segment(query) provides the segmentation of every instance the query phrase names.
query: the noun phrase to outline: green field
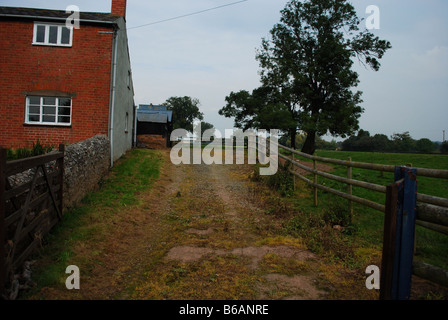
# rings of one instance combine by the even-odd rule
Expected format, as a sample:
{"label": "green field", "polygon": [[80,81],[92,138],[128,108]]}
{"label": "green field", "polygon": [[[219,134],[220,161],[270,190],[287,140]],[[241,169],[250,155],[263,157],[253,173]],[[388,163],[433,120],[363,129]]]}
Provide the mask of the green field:
{"label": "green field", "polygon": [[[414,167],[440,169],[448,169],[448,155],[375,153],[369,152],[358,152],[328,151],[318,150],[315,155],[322,157],[345,160],[351,157],[352,161],[359,162],[393,165],[405,165],[410,164]],[[384,213],[353,202],[354,212],[351,220],[356,231],[357,242],[363,246],[381,249],[384,224]],[[415,259],[440,267],[448,271],[448,236],[422,227],[416,226],[416,246]],[[318,190],[318,208],[314,207],[312,197],[301,199],[298,205],[304,212],[316,214],[333,207],[348,206],[348,200],[340,198],[335,195]],[[430,195],[448,198],[448,180],[424,177],[418,177],[418,192]],[[353,168],[352,177],[354,179],[386,186],[394,183],[394,177],[392,173]],[[353,186],[353,195],[384,204],[385,202],[385,194],[380,193]],[[326,179],[318,176],[318,183],[344,192],[348,189],[345,184]],[[331,173],[340,176],[347,177],[347,166],[330,165],[334,168]],[[308,161],[302,157],[300,161]],[[312,174],[309,178],[312,180]]]}

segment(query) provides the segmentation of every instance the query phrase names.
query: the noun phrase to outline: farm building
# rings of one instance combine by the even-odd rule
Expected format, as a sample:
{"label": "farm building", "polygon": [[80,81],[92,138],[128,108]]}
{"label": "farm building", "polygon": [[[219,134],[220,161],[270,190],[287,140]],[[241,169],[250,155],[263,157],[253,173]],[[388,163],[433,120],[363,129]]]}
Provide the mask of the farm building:
{"label": "farm building", "polygon": [[136,114],[136,124],[137,144],[142,144],[150,148],[164,148],[170,146],[170,137],[173,127],[173,113],[171,110],[167,110],[166,106],[149,104],[151,105],[139,105]]}

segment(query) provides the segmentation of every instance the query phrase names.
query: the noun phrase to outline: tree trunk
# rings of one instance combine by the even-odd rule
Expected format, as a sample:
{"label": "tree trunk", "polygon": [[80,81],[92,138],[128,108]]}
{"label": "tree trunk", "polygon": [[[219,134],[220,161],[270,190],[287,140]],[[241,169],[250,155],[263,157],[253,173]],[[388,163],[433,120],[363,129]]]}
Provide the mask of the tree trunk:
{"label": "tree trunk", "polygon": [[304,144],[301,151],[304,153],[310,154],[310,155],[314,154],[315,150],[316,135],[316,131],[312,130],[312,131],[307,132],[307,136]]}

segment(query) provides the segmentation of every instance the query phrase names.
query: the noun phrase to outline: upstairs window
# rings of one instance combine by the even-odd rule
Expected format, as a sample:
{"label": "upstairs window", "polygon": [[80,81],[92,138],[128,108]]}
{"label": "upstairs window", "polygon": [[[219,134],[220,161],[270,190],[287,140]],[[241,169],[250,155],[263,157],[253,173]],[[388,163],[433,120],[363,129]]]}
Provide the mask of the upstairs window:
{"label": "upstairs window", "polygon": [[65,24],[51,24],[39,23],[35,22],[34,27],[33,44],[36,45],[59,46],[72,47],[73,32],[73,28],[67,28]]}
{"label": "upstairs window", "polygon": [[28,96],[26,100],[26,116],[25,123],[30,124],[52,125],[71,126],[72,102],[71,98],[52,97]]}

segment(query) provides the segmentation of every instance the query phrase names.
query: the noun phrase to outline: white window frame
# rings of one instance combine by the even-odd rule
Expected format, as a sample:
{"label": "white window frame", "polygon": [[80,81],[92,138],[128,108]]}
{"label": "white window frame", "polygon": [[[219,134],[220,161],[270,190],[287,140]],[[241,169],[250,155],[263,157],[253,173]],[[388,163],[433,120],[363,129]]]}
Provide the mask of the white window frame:
{"label": "white window frame", "polygon": [[[35,45],[48,46],[71,47],[72,47],[73,37],[73,27],[68,27],[64,24],[49,23],[41,22],[34,22],[33,36],[33,40],[32,44]],[[49,41],[50,27],[56,27],[58,28],[57,39],[57,43],[50,43]],[[37,42],[37,32],[38,26],[42,26],[45,27],[45,35],[44,42]],[[70,33],[69,42],[68,44],[63,44],[61,43],[62,35],[62,28],[66,28],[69,29]]]}
{"label": "white window frame", "polygon": [[130,90],[131,88],[131,83],[132,73],[129,69],[128,71],[127,84],[128,89]]}
{"label": "white window frame", "polygon": [[[71,97],[51,97],[45,96],[31,95],[26,97],[25,120],[25,124],[34,125],[46,125],[68,127],[72,125],[72,111],[73,101]],[[44,114],[43,111],[44,106],[43,101],[44,98],[55,98],[55,122],[44,122],[43,119]],[[39,98],[40,101],[39,106],[39,121],[29,121],[30,111],[30,98],[32,97]],[[68,123],[63,122],[59,122],[59,108],[70,108],[70,122]],[[59,99],[70,99],[70,106],[59,106]],[[63,115],[64,117],[68,117],[68,115]],[[50,105],[44,105],[48,107]],[[36,113],[32,115],[37,115]]]}
{"label": "white window frame", "polygon": [[125,133],[127,134],[129,131],[129,114],[130,113],[126,112],[125,119]]}

